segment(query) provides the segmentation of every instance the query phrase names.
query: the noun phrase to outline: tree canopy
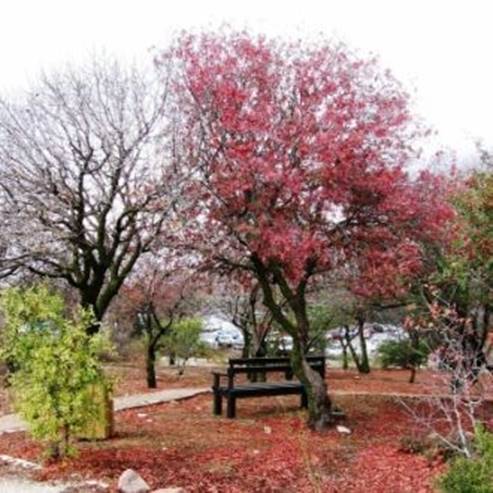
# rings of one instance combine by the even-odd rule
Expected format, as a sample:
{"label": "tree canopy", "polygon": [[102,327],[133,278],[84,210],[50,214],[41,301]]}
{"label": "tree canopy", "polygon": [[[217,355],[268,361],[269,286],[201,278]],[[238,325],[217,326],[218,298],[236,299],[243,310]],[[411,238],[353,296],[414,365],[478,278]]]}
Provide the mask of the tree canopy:
{"label": "tree canopy", "polygon": [[[352,290],[366,296],[377,294],[390,296],[407,288],[406,280],[420,272],[422,257],[421,242],[441,236],[454,213],[438,192],[440,181],[429,173],[413,179],[406,173],[405,166],[413,155],[412,142],[417,130],[408,107],[408,98],[398,82],[373,59],[362,59],[341,44],[296,42],[290,43],[233,32],[182,36],[157,62],[166,67],[171,61],[177,76],[175,80],[181,111],[181,135],[184,151],[198,171],[192,178],[187,191],[196,198],[189,212],[195,227],[190,231],[196,247],[207,260],[209,268],[224,272],[237,272],[257,279],[263,291],[264,301],[275,319],[294,338],[294,354],[299,356],[298,375],[309,390],[310,423],[315,427],[323,427],[328,419],[325,384],[317,378],[303,359],[308,341],[307,289],[320,278],[336,271],[346,279]],[[282,304],[273,291],[281,293]]]}

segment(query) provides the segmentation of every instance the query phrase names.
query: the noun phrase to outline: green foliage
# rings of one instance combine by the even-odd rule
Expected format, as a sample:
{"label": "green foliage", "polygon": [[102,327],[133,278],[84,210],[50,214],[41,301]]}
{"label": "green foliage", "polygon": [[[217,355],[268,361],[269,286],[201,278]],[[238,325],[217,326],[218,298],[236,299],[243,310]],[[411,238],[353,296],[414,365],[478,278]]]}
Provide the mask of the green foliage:
{"label": "green foliage", "polygon": [[443,493],[493,493],[493,434],[488,432],[483,427],[477,427],[475,434],[475,454],[473,458],[460,457],[454,459],[448,471],[439,479],[438,486]]}
{"label": "green foliage", "polygon": [[[327,346],[327,332],[341,324],[343,320],[346,321],[348,316],[343,312],[340,306],[334,303],[330,305],[327,303],[317,303],[308,307],[309,331],[308,337],[309,345],[309,352],[317,354],[324,354]],[[274,322],[274,329],[270,331],[266,342],[267,356],[278,356],[290,354],[292,346],[292,338],[282,330],[280,326]],[[291,316],[291,321],[295,324],[295,319]]]}
{"label": "green foliage", "polygon": [[386,369],[390,367],[396,367],[406,369],[417,368],[426,362],[429,352],[429,345],[424,341],[420,341],[415,347],[410,339],[400,339],[402,340],[395,341],[391,340],[383,342],[378,348],[378,355],[382,368]]}
{"label": "green foliage", "polygon": [[50,292],[43,285],[25,290],[14,288],[4,291],[0,299],[0,307],[5,317],[3,349],[0,354],[2,359],[9,361],[15,370],[8,378],[13,388],[16,408],[28,424],[33,437],[47,443],[51,457],[58,457],[73,453],[72,437],[86,425],[99,411],[91,396],[90,388],[96,386],[107,386],[98,357],[105,344],[101,335],[91,337],[86,334],[86,328],[95,322],[91,312],[80,309],[71,317],[66,317],[62,298]]}
{"label": "green foliage", "polygon": [[328,330],[334,326],[334,321],[336,317],[336,308],[323,304],[316,304],[309,307],[308,312],[308,316],[310,324],[310,332],[309,336],[311,344],[310,345],[310,349],[315,353],[324,354],[327,344],[326,334]]}
{"label": "green foliage", "polygon": [[183,373],[187,361],[192,357],[202,355],[206,351],[206,347],[200,339],[200,335],[202,330],[202,320],[194,318],[185,318],[172,325],[167,333],[162,340],[161,347],[164,352],[173,355],[181,361],[181,368],[180,373]]}
{"label": "green foliage", "polygon": [[457,223],[459,227],[459,234],[455,236],[451,246],[443,256],[437,260],[437,271],[431,280],[433,284],[439,287],[441,297],[460,308],[465,314],[471,306],[478,303],[487,304],[493,301],[491,286],[493,278],[493,172],[475,172],[470,176],[465,188],[453,196],[452,201],[457,213]]}

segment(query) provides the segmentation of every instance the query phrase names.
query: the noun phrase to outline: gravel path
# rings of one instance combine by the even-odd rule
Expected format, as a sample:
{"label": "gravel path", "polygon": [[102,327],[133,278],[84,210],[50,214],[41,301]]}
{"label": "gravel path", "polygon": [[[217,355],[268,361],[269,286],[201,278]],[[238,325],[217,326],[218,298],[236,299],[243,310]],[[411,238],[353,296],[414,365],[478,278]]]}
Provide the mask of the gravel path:
{"label": "gravel path", "polygon": [[[157,392],[122,396],[114,398],[114,407],[115,411],[119,411],[127,409],[135,408],[189,398],[201,394],[210,392],[210,388],[189,388],[162,390]],[[15,414],[0,416],[0,434],[18,431],[26,431],[26,424]],[[0,492],[3,493],[3,491],[0,487]]]}

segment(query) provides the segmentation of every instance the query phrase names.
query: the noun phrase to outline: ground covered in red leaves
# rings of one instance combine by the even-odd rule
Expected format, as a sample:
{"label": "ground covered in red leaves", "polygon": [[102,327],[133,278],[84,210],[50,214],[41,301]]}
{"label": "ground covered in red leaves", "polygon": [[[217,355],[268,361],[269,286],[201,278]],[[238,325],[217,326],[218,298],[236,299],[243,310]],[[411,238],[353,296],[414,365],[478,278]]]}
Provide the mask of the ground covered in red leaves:
{"label": "ground covered in red leaves", "polygon": [[[265,398],[238,400],[238,417],[234,420],[212,416],[212,395],[204,395],[188,400],[116,413],[116,435],[108,441],[79,443],[79,457],[61,463],[46,465],[40,475],[42,479],[73,479],[74,475],[107,481],[115,491],[116,480],[123,470],[130,468],[137,470],[153,487],[182,486],[188,492],[270,492],[419,493],[432,492],[434,479],[446,467],[440,457],[408,453],[403,445],[408,439],[423,435],[398,401],[387,394],[423,394],[445,390],[436,375],[430,372],[421,373],[416,384],[407,383],[408,373],[400,371],[375,371],[366,376],[332,369],[328,374],[329,389],[334,391],[336,403],[347,414],[342,424],[352,429],[350,435],[341,434],[334,428],[323,434],[312,433],[305,425],[305,414],[298,409],[299,397]],[[23,433],[0,435],[0,453],[38,461],[42,450]],[[181,378],[171,371],[160,371],[159,389],[183,386],[206,386],[210,384],[210,370],[191,369]],[[117,394],[146,391],[142,370],[130,367],[114,368],[117,379]],[[337,395],[338,391],[352,392],[356,395]]]}
{"label": "ground covered in red leaves", "polygon": [[[153,487],[180,486],[191,492],[400,492],[431,492],[433,479],[443,467],[440,461],[431,461],[422,456],[403,451],[400,439],[413,433],[412,424],[398,405],[386,399],[367,397],[359,399],[344,397],[337,402],[348,413],[344,424],[352,430],[351,435],[343,435],[333,429],[323,434],[316,434],[305,428],[304,414],[297,409],[298,399],[293,397],[250,399],[238,402],[238,419],[230,420],[211,416],[211,395],[205,395],[189,400],[116,413],[116,436],[107,442],[81,443],[79,456],[60,464],[47,465],[41,474],[43,479],[71,478],[74,473],[105,480],[112,484],[123,470],[130,467],[138,471]],[[0,449],[3,453],[31,459],[38,458],[41,450],[22,434],[0,435]]]}

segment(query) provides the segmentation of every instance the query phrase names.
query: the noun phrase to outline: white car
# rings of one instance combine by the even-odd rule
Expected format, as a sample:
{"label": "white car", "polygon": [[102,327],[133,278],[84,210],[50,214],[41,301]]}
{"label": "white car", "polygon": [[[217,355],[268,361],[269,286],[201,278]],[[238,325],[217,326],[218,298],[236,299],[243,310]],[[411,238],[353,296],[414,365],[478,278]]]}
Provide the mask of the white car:
{"label": "white car", "polygon": [[293,340],[291,336],[287,335],[284,335],[280,338],[279,343],[279,348],[281,351],[288,352],[292,351],[293,347]]}
{"label": "white car", "polygon": [[224,330],[220,330],[222,331],[217,332],[217,341],[219,346],[226,347],[231,347],[237,349],[241,349],[244,345],[243,335],[238,331]]}
{"label": "white car", "polygon": [[210,347],[214,349],[217,349],[219,345],[218,343],[217,336],[218,332],[202,332],[200,335],[200,340],[205,344]]}

